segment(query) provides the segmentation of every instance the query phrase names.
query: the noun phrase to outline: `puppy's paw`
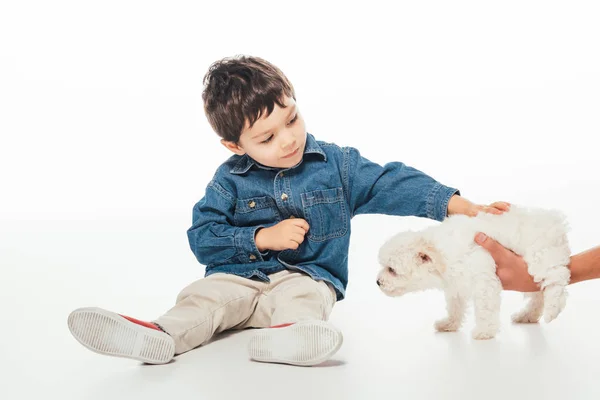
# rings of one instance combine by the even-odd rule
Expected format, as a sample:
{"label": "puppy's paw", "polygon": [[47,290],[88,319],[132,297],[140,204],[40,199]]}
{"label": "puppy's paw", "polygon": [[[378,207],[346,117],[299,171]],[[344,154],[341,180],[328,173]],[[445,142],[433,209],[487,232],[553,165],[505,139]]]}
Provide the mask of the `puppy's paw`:
{"label": "puppy's paw", "polygon": [[555,319],[557,318],[561,311],[561,309],[557,307],[546,307],[544,311],[544,319],[545,323],[549,323]]}
{"label": "puppy's paw", "polygon": [[539,313],[535,312],[530,312],[523,310],[512,315],[511,318],[514,323],[538,323],[541,316]]}
{"label": "puppy's paw", "polygon": [[566,296],[563,295],[557,299],[553,299],[550,301],[546,301],[543,311],[544,316],[544,320],[547,324],[557,318],[560,313],[562,312],[565,307],[566,301]]}
{"label": "puppy's paw", "polygon": [[477,340],[486,340],[494,338],[497,332],[498,331],[494,329],[484,328],[486,329],[475,327],[472,331],[472,337]]}
{"label": "puppy's paw", "polygon": [[544,301],[543,313],[545,322],[548,323],[554,320],[564,309],[566,304],[567,294],[564,286],[556,285],[550,285],[545,287],[543,291]]}
{"label": "puppy's paw", "polygon": [[434,326],[437,331],[440,332],[453,332],[458,330],[460,326],[460,325],[456,320],[452,320],[448,318],[444,318],[435,322]]}

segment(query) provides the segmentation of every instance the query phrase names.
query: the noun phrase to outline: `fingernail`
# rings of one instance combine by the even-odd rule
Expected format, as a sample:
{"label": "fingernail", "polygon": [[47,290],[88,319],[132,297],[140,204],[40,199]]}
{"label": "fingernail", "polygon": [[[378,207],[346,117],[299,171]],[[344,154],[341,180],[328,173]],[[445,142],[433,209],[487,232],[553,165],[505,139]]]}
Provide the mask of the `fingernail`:
{"label": "fingernail", "polygon": [[487,236],[486,235],[482,233],[478,233],[475,238],[475,241],[480,244],[482,244],[487,238]]}

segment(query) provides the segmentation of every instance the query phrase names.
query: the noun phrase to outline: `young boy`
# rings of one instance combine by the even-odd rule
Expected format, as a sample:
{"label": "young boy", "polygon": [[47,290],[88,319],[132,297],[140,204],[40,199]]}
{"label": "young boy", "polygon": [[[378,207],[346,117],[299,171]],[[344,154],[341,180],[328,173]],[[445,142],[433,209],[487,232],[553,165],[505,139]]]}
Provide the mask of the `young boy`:
{"label": "young boy", "polygon": [[363,158],[356,149],[318,141],[307,132],[297,104],[293,86],[277,67],[257,57],[236,57],[220,60],[212,65],[205,77],[203,97],[206,116],[224,146],[235,154],[219,167],[208,185],[204,197],[193,207],[193,224],[188,231],[190,247],[199,262],[206,266],[205,277],[182,289],[173,308],[152,322],[146,322],[98,308],[80,308],[69,314],[68,325],[73,335],[81,344],[98,353],[134,359],[153,364],[167,363],[175,356],[206,343],[217,333],[232,329],[261,328],[250,341],[248,351],[252,360],[297,365],[316,365],[330,358],[342,345],[342,332],[327,322],[334,304],[345,296],[351,218],[359,214],[373,213],[403,216],[418,216],[440,221],[452,213],[475,215],[479,210],[501,214],[509,205],[500,201],[488,207],[476,205],[461,197],[457,189],[445,186],[418,170],[396,161],[382,166]]}

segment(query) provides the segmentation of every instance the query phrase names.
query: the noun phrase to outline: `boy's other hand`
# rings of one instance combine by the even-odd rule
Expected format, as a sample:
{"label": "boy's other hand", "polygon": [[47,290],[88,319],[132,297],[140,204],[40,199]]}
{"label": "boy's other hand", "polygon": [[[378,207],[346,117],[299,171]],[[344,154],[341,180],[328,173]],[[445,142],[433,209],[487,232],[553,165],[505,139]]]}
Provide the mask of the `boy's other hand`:
{"label": "boy's other hand", "polygon": [[255,242],[258,250],[262,252],[268,249],[270,250],[279,251],[290,249],[294,250],[297,249],[304,240],[305,235],[309,229],[309,225],[304,219],[298,218],[283,220],[275,225],[267,228],[263,228],[258,231],[255,238]]}

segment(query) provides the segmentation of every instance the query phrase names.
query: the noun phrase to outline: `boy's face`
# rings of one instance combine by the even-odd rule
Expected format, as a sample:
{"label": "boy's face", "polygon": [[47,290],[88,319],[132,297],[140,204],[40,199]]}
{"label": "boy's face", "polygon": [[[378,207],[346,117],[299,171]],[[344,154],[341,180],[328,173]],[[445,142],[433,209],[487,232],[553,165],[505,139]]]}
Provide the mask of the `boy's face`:
{"label": "boy's face", "polygon": [[222,140],[222,144],[233,152],[239,155],[247,154],[253,159],[264,166],[279,168],[290,168],[301,162],[306,142],[306,134],[304,121],[293,98],[288,97],[283,99],[286,107],[282,108],[275,104],[273,111],[266,119],[264,114],[250,128],[247,121],[243,130],[238,144]]}

